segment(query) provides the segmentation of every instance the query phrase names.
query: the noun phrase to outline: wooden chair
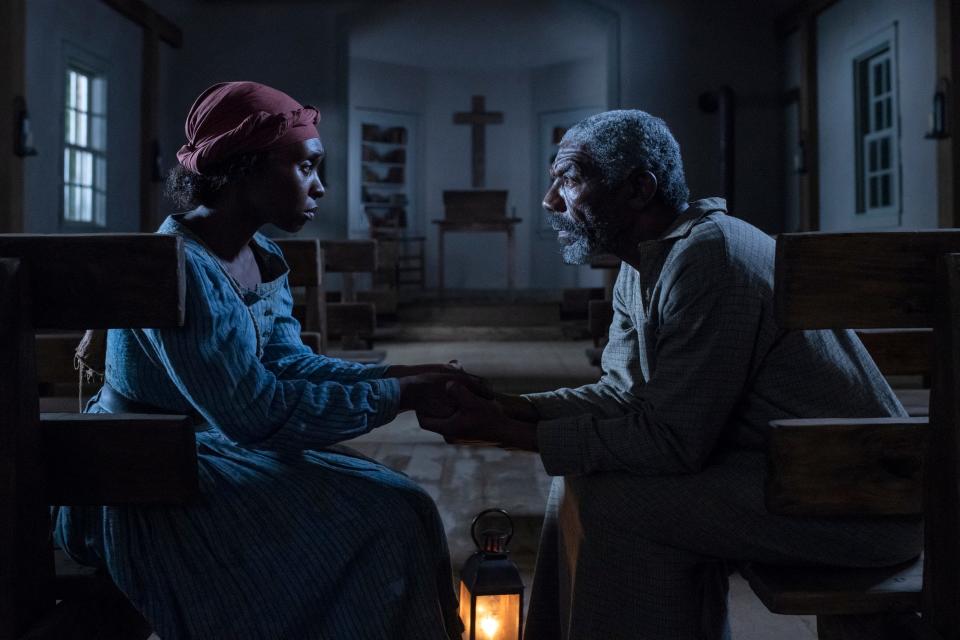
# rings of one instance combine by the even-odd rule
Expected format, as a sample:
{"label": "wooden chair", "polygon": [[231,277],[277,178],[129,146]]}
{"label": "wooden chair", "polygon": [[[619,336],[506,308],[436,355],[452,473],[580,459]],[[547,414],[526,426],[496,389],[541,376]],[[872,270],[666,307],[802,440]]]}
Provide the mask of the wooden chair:
{"label": "wooden chair", "polygon": [[0,505],[0,639],[146,638],[151,630],[111,582],[100,575],[60,579],[55,575],[49,505],[183,504],[198,494],[196,447],[192,423],[186,416],[75,414],[39,414],[35,333],[39,329],[83,330],[88,328],[180,326],[184,317],[184,257],[180,238],[147,233],[73,236],[0,235]]}
{"label": "wooden chair", "polygon": [[323,251],[318,240],[313,238],[291,238],[274,240],[281,248],[289,268],[288,281],[295,294],[302,290],[302,304],[295,304],[294,312],[301,324],[301,340],[317,354],[325,354],[328,348],[327,307],[325,292]]}
{"label": "wooden chair", "polygon": [[925,520],[924,555],[915,561],[880,570],[819,567],[783,567],[754,564],[741,568],[756,594],[775,613],[817,615],[820,639],[891,638],[960,639],[960,471],[958,464],[960,405],[960,230],[925,232],[818,234],[786,234],[778,237],[775,284],[775,310],[779,325],[788,330],[846,328],[932,328],[932,387],[929,419],[782,420],[771,423],[767,504],[770,512],[801,517],[874,516],[922,513]]}

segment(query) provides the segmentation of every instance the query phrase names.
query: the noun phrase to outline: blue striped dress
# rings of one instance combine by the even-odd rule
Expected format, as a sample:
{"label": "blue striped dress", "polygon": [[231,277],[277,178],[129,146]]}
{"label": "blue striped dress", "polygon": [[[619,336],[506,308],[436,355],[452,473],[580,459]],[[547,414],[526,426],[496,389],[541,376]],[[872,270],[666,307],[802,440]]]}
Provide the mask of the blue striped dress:
{"label": "blue striped dress", "polygon": [[[429,496],[405,476],[351,452],[328,448],[393,420],[398,408],[399,382],[383,378],[385,367],[360,365],[312,354],[301,342],[280,248],[259,233],[254,238],[265,281],[253,290],[242,290],[192,232],[171,215],[158,231],[185,237],[187,298],[185,326],[175,329],[111,330],[108,335],[106,382],[130,399],[182,414],[196,409],[206,422],[196,436],[201,498],[186,506],[62,507],[57,520],[57,541],[75,560],[104,567],[163,640],[196,639],[439,639],[459,637],[460,628],[443,525]],[[103,413],[96,395],[86,410]]]}

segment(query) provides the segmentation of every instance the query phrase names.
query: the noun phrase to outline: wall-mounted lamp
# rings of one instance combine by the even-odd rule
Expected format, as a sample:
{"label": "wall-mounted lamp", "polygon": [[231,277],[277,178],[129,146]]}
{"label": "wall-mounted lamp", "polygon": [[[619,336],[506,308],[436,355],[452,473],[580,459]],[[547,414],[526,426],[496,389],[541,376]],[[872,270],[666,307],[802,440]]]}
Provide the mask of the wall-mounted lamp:
{"label": "wall-mounted lamp", "polygon": [[949,80],[946,78],[942,78],[938,81],[936,90],[933,96],[932,107],[929,117],[929,123],[928,130],[924,137],[928,139],[936,139],[936,140],[949,138],[950,134],[947,119],[947,105],[950,93]]}
{"label": "wall-mounted lamp", "polygon": [[37,151],[33,145],[34,141],[25,99],[21,96],[15,96],[14,101],[14,154],[18,157],[24,157],[37,155]]}

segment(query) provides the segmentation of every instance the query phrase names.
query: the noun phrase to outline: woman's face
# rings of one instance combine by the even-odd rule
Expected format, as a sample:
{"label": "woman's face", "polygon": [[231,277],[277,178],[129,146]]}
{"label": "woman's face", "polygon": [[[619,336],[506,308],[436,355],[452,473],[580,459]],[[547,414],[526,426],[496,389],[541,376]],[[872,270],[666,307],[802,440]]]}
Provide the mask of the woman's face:
{"label": "woman's face", "polygon": [[325,190],[318,176],[318,168],[325,155],[322,143],[318,137],[270,150],[265,166],[249,184],[246,195],[248,201],[263,223],[270,223],[287,232],[298,232],[306,223],[314,218],[317,212],[317,200],[324,196]]}

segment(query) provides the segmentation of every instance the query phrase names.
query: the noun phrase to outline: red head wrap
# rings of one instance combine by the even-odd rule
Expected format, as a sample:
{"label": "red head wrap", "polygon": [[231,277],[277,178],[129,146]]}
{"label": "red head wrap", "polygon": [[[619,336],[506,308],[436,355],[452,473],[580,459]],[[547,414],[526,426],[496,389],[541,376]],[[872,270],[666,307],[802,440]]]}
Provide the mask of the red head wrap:
{"label": "red head wrap", "polygon": [[180,164],[190,171],[202,175],[211,167],[239,154],[263,151],[320,136],[316,128],[320,115],[315,108],[302,105],[281,91],[255,82],[244,81],[215,84],[203,92],[192,105],[185,124],[187,143],[176,153]]}

